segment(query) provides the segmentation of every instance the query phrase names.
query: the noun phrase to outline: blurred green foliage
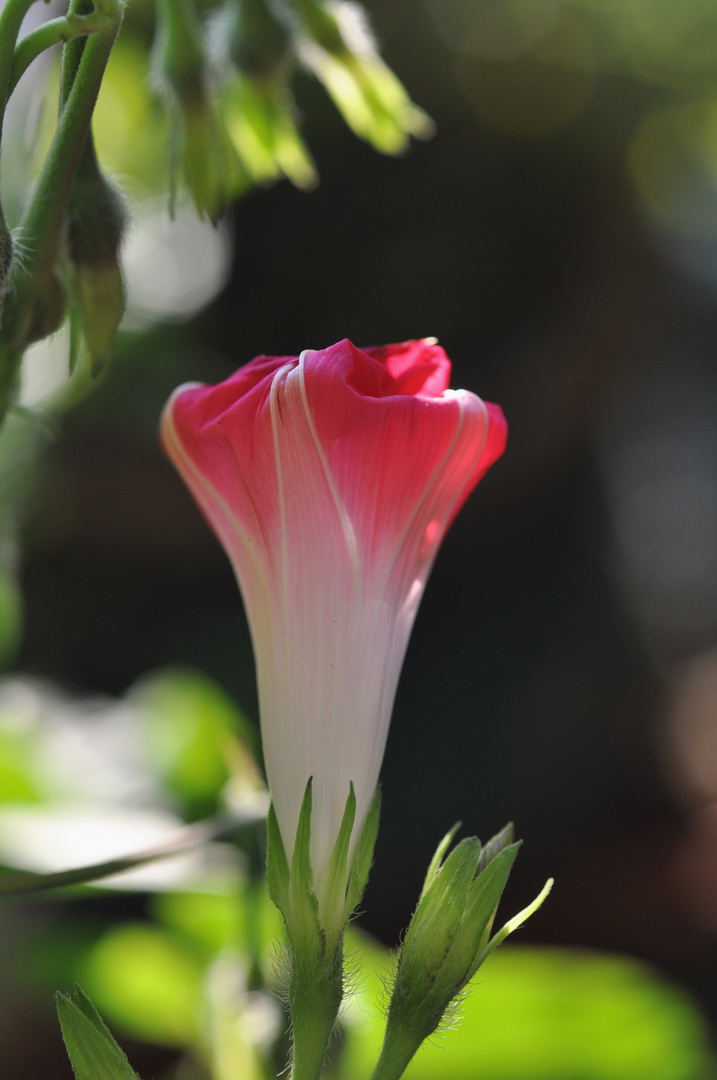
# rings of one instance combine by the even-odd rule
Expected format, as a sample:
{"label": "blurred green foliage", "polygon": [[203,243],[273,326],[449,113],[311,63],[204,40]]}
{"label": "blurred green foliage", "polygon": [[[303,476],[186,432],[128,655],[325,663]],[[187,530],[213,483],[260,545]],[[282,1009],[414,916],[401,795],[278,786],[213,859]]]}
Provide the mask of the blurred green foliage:
{"label": "blurred green foliage", "polygon": [[[445,1031],[421,1049],[405,1074],[407,1080],[470,1080],[479,1076],[488,1080],[629,1080],[695,1080],[713,1075],[715,1065],[706,1028],[688,995],[658,978],[650,969],[628,958],[586,952],[505,946],[487,961],[480,980],[472,986],[457,1013],[456,1030]],[[380,1044],[380,1026],[371,996],[381,996],[383,984],[377,975],[369,975],[371,994],[365,986],[350,1010],[349,1036],[342,1065],[344,1080],[358,1080],[366,1076]],[[363,970],[380,965],[380,956],[374,946],[368,950],[372,961]]]}

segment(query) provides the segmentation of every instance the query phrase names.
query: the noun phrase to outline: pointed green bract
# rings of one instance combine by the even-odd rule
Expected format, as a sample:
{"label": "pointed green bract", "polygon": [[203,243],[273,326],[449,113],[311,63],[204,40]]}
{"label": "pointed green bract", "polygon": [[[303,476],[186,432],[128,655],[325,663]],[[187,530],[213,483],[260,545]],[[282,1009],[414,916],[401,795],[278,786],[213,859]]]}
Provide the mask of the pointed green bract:
{"label": "pointed green bract", "polygon": [[344,909],[344,921],[347,920],[360,902],[367,884],[372,862],[379,824],[381,803],[380,789],[377,789],[370,807],[360,835],[349,880]]}
{"label": "pointed green bract", "polygon": [[339,831],[327,869],[319,911],[320,922],[323,929],[327,932],[338,934],[342,931],[346,920],[344,916],[344,905],[347,888],[347,867],[350,844],[355,819],[356,801],[353,783],[350,783],[350,790]]}
{"label": "pointed green bract", "polygon": [[267,885],[270,897],[278,909],[283,913],[288,909],[288,901],[290,872],[273,804],[270,804],[267,819]]}
{"label": "pointed green bract", "polygon": [[124,1053],[116,1042],[92,1003],[80,988],[76,987],[74,995],[56,994],[57,1011],[66,1048],[77,1080],[140,1080],[130,1065]]}
{"label": "pointed green bract", "polygon": [[439,844],[427,870],[421,894],[419,898],[419,903],[433,881],[441,865],[442,861],[454,838],[461,826],[461,822],[456,822],[452,828],[448,831]]}
{"label": "pointed green bract", "polygon": [[506,847],[493,858],[475,880],[471,889],[466,919],[477,927],[483,925],[480,935],[475,942],[474,952],[485,945],[489,939],[496,910],[520,846],[519,842]]}
{"label": "pointed green bract", "polygon": [[310,854],[312,799],[312,778],[309,777],[299,817],[289,878],[288,897],[288,912],[284,912],[288,933],[297,959],[305,957],[312,962],[320,955],[323,945],[318,918],[318,901],[313,889],[313,875]]}
{"label": "pointed green bract", "polygon": [[505,939],[518,928],[533,914],[538,910],[549,894],[554,883],[554,879],[550,878],[546,883],[538,896],[520,912],[505,924],[502,928],[490,941],[475,961],[469,979],[478,968]]}
{"label": "pointed green bract", "polygon": [[[481,846],[476,837],[464,840],[453,850],[437,872],[432,883],[422,897],[407,931],[399,963],[411,967],[418,964],[420,972],[415,984],[423,983],[423,976],[426,971],[432,972],[435,965],[441,963],[450,947],[453,937],[464,917],[469,892]],[[410,975],[405,981],[410,987],[413,980]]]}

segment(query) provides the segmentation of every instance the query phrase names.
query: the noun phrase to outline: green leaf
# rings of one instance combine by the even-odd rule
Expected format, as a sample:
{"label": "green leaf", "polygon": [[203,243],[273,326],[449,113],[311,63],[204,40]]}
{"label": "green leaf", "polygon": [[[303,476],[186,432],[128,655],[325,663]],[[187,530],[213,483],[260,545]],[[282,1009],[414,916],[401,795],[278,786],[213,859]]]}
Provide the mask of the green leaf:
{"label": "green leaf", "polygon": [[381,803],[381,797],[380,788],[377,788],[361,832],[357,846],[347,892],[344,913],[346,919],[350,916],[360,901],[365,889],[373,860],[373,855],[379,826]]}
{"label": "green leaf", "polygon": [[130,1065],[124,1053],[114,1039],[91,1001],[80,988],[76,987],[75,995],[56,994],[57,1011],[66,1048],[77,1080],[138,1080],[137,1075]]}

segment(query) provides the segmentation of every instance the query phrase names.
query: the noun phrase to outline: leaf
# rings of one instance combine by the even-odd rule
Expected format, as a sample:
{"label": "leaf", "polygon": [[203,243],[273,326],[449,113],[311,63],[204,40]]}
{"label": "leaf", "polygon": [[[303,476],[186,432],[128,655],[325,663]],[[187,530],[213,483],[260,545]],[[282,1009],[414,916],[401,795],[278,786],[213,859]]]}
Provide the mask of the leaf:
{"label": "leaf", "polygon": [[116,1042],[89,998],[78,985],[74,995],[57,994],[56,999],[58,1015],[66,1048],[77,1080],[138,1080],[138,1076],[130,1065],[124,1053]]}

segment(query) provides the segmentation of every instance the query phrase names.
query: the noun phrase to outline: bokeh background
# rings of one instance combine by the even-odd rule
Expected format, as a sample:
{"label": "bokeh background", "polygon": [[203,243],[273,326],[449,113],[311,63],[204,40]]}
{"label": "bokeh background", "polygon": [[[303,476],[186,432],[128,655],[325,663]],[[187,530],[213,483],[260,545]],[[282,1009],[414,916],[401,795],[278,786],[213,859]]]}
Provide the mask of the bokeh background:
{"label": "bokeh background", "polygon": [[[554,875],[558,883],[545,907],[521,930],[521,944],[607,951],[644,961],[698,1011],[683,1022],[706,1047],[717,1017],[717,40],[717,8],[711,0],[375,0],[366,4],[384,56],[437,127],[435,136],[398,157],[381,156],[347,131],[320,84],[299,73],[294,84],[304,134],[321,176],[315,191],[301,192],[285,181],[244,195],[215,230],[181,204],[174,224],[166,218],[164,150],[140,64],[152,12],[139,0],[128,19],[103,92],[97,141],[131,201],[134,226],[125,247],[131,306],[111,364],[92,393],[68,394],[47,428],[14,417],[3,437],[2,482],[8,506],[2,583],[6,730],[17,728],[17,695],[84,702],[86,745],[140,679],[171,664],[205,673],[254,725],[257,711],[249,635],[227,561],[158,447],[155,425],[163,403],[178,382],[219,380],[258,353],[291,354],[348,337],[360,345],[436,335],[454,362],[454,382],[502,405],[510,425],[509,449],[469,500],[442,548],[417,621],[400,685],[383,772],[383,826],[360,925],[388,946],[400,940],[435,843],[455,819],[485,839],[512,818],[525,841],[506,895],[505,910],[518,910]],[[146,918],[147,898],[138,894],[10,905],[0,982],[3,1080],[39,1072],[68,1077],[44,987],[73,982],[71,933],[126,917]],[[64,345],[38,347],[26,368],[23,400],[42,411],[64,376]],[[656,1074],[680,1080],[709,1075],[708,1057],[686,1053]],[[539,1070],[531,1047],[534,1075],[579,1080],[609,1075],[576,1060]],[[95,766],[78,752],[64,761],[65,779],[83,785]],[[21,149],[9,168],[8,200],[22,196]],[[463,1076],[528,1076],[499,1061]],[[147,1075],[159,1075],[169,1059],[143,1048]],[[644,1074],[617,1060],[615,1080]],[[555,1039],[566,1039],[571,1023],[567,1003]],[[28,945],[41,939],[48,971]],[[18,148],[29,145],[18,121]]]}

